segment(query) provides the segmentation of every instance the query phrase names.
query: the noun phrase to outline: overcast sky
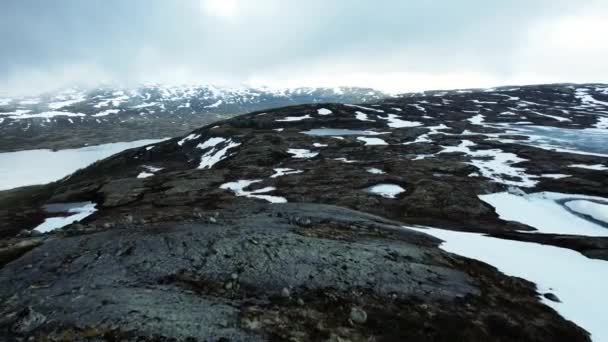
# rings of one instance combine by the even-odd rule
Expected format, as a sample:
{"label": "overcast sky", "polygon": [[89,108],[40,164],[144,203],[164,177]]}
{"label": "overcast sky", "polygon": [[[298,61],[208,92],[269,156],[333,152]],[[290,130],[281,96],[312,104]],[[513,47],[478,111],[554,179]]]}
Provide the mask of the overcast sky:
{"label": "overcast sky", "polygon": [[247,84],[277,86],[369,86],[392,92],[431,89],[556,82],[608,82],[608,0],[519,0],[499,1],[475,0],[97,0],[1,0],[0,6],[0,92],[38,92],[75,83],[91,85],[101,82],[132,84],[144,82],[185,83]]}

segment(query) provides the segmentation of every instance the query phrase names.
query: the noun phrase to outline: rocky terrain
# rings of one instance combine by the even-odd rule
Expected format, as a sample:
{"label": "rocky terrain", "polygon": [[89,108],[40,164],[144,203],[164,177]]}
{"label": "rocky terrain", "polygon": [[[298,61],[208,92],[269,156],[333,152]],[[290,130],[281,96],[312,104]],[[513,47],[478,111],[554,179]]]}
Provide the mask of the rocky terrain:
{"label": "rocky terrain", "polygon": [[[71,341],[202,340],[399,341],[601,341],[603,331],[583,320],[572,322],[554,309],[564,298],[525,279],[505,275],[490,265],[447,252],[426,227],[480,233],[503,240],[521,241],[573,251],[601,268],[608,260],[608,87],[599,84],[579,85],[563,84],[411,94],[362,105],[323,103],[259,111],[210,124],[179,137],[148,146],[128,150],[98,162],[55,183],[0,192],[0,335],[10,340]],[[530,209],[539,220],[524,215]]]}
{"label": "rocky terrain", "polygon": [[54,149],[76,148],[83,146],[144,139],[172,137],[184,134],[194,129],[218,120],[253,111],[290,105],[324,102],[353,103],[376,101],[387,95],[372,89],[346,87],[277,89],[244,87],[238,88],[217,87],[209,85],[169,86],[157,84],[136,87],[106,86],[94,89],[71,88],[35,96],[8,97],[0,95],[0,152],[45,148]]}

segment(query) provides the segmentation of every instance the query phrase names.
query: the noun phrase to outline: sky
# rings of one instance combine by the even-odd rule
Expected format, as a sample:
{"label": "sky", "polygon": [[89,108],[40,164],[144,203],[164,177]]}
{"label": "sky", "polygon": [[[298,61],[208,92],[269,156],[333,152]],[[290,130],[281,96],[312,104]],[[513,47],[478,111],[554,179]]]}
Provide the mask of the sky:
{"label": "sky", "polygon": [[608,0],[521,0],[499,1],[474,0],[87,0],[1,0],[0,5],[0,93],[36,93],[73,85],[97,85],[103,83],[130,85],[152,82],[171,84],[263,85],[273,87],[321,86],[365,86],[393,93],[410,91],[560,82],[608,82]]}

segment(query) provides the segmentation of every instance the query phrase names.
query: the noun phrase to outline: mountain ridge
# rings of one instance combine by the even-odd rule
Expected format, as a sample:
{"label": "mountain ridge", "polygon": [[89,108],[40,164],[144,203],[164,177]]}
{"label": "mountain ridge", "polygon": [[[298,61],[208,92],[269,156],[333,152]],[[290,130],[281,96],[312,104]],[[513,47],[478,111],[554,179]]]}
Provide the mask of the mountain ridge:
{"label": "mountain ridge", "polygon": [[298,104],[325,102],[369,102],[385,98],[387,94],[368,88],[349,87],[274,89],[264,88],[223,88],[210,85],[178,86],[147,85],[133,88],[107,87],[88,89],[70,88],[33,97],[0,98],[0,151],[12,151],[41,148],[60,149],[134,140],[175,136],[214,121],[253,111]]}

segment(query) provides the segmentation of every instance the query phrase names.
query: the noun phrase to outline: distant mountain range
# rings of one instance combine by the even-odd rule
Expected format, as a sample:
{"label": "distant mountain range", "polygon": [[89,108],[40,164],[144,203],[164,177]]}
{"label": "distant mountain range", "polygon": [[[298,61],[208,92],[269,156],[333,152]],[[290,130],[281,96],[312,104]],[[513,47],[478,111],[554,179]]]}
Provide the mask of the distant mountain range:
{"label": "distant mountain range", "polygon": [[229,88],[210,85],[178,86],[167,86],[155,84],[129,88],[108,86],[94,89],[70,88],[33,97],[0,97],[0,151],[6,151],[39,148],[67,148],[95,144],[155,137],[167,137],[179,135],[211,122],[248,112],[298,104],[327,103],[365,103],[377,101],[388,95],[375,89],[351,87],[274,89],[263,87],[255,88],[251,87]]}

